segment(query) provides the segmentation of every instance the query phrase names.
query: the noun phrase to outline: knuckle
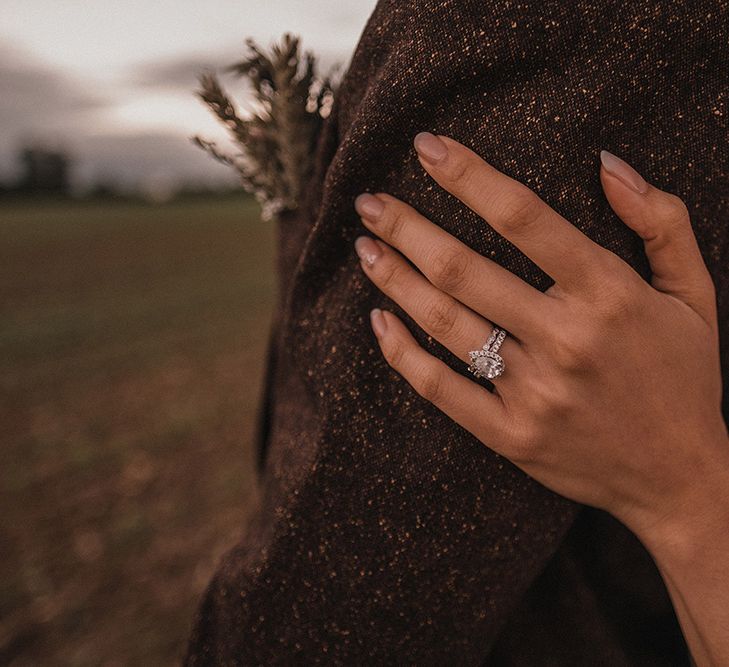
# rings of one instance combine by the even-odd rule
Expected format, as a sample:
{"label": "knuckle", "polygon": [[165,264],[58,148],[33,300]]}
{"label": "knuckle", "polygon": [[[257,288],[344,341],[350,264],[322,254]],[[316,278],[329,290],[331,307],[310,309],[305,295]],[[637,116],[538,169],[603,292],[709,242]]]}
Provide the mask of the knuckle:
{"label": "knuckle", "polygon": [[545,402],[547,409],[542,414],[545,421],[548,419],[552,421],[563,421],[568,418],[575,411],[575,394],[570,389],[568,382],[557,382],[550,384],[549,391],[549,396]]}
{"label": "knuckle", "polygon": [[587,328],[580,331],[569,331],[564,333],[554,341],[553,353],[558,366],[566,371],[579,373],[587,371],[593,365],[595,357],[595,350],[599,348],[600,344],[598,340],[599,336]]}
{"label": "knuckle", "polygon": [[711,302],[715,302],[718,296],[717,289],[711,274],[705,266],[702,274],[703,280],[702,287],[706,296]]}
{"label": "knuckle", "polygon": [[394,337],[387,337],[385,342],[383,344],[383,354],[389,365],[396,369],[401,367],[406,351],[405,346],[402,341]]}
{"label": "knuckle", "polygon": [[502,230],[507,233],[519,231],[534,222],[538,217],[540,213],[540,203],[536,196],[527,188],[519,188],[513,192],[501,196],[502,200],[495,218]]}
{"label": "knuckle", "polygon": [[377,283],[382,290],[388,292],[401,281],[403,268],[401,264],[390,257],[387,261],[382,261],[377,268]]}
{"label": "knuckle", "polygon": [[508,456],[521,463],[529,463],[544,462],[549,458],[555,432],[560,432],[564,423],[568,423],[574,419],[575,407],[575,398],[569,382],[551,382],[537,382],[531,387],[528,402],[528,412],[523,415],[513,432],[512,441],[513,455]]}
{"label": "knuckle", "polygon": [[415,382],[413,384],[415,389],[419,395],[429,402],[436,404],[442,402],[444,391],[444,386],[443,379],[440,373],[436,372],[428,368],[422,368],[417,373]]}
{"label": "knuckle", "polygon": [[444,175],[449,184],[455,185],[460,189],[467,187],[471,180],[474,170],[471,161],[464,157],[460,156],[455,159],[449,161]]}
{"label": "knuckle", "polygon": [[603,289],[597,311],[603,322],[609,325],[623,324],[630,321],[639,314],[639,302],[636,291],[637,285],[628,280],[615,280]]}
{"label": "knuckle", "polygon": [[392,244],[397,244],[398,240],[402,235],[403,229],[407,221],[407,213],[405,207],[398,203],[388,202],[385,207],[385,211],[383,215],[383,222],[382,226],[383,234]]}
{"label": "knuckle", "polygon": [[455,327],[459,310],[458,304],[453,300],[448,298],[438,298],[428,306],[427,313],[425,319],[426,327],[435,337],[446,337],[453,332]]}
{"label": "knuckle", "polygon": [[526,423],[523,423],[516,427],[510,445],[509,458],[515,463],[523,465],[537,463],[542,457],[542,453],[544,446],[543,430],[535,419]]}
{"label": "knuckle", "polygon": [[456,247],[449,247],[443,249],[434,256],[432,264],[432,281],[435,286],[444,291],[449,292],[453,292],[462,289],[465,285],[469,275],[470,264],[467,253]]}
{"label": "knuckle", "polygon": [[683,226],[689,223],[689,211],[684,201],[678,196],[672,193],[666,193],[661,206],[661,213],[665,223],[671,226]]}

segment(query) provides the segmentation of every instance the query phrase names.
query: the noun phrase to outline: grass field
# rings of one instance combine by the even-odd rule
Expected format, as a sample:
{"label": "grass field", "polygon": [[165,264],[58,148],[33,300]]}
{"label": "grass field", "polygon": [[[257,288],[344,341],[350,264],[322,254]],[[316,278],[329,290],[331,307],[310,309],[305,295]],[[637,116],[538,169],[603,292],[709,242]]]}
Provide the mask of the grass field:
{"label": "grass field", "polygon": [[153,665],[174,663],[182,654],[196,603],[220,554],[234,541],[256,490],[251,442],[258,399],[274,286],[272,270],[273,229],[259,220],[257,205],[244,196],[156,206],[130,203],[0,204],[0,289],[1,411],[0,664]]}

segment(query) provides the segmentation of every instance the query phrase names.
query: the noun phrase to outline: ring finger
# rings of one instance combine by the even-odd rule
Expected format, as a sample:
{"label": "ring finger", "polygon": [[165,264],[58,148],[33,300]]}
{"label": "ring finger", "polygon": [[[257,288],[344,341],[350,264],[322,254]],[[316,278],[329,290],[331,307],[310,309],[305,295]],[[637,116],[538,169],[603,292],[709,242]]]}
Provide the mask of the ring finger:
{"label": "ring finger", "polygon": [[[383,242],[369,237],[360,237],[355,244],[364,272],[380,290],[397,303],[416,321],[419,326],[464,362],[470,363],[469,351],[481,348],[486,341],[494,325],[488,320],[476,313],[454,298],[435,287],[421,274],[417,271],[396,251]],[[512,336],[507,336],[498,352],[504,359],[508,370],[514,370],[525,363],[526,352]],[[506,390],[510,377],[518,377],[518,373],[505,373],[494,382]]]}

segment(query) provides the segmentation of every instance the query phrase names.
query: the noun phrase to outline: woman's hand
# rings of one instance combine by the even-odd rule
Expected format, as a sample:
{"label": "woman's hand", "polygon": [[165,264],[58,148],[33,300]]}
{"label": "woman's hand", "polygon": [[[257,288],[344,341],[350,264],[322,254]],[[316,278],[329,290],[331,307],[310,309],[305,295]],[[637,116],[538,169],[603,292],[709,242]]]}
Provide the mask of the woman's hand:
{"label": "woman's hand", "polygon": [[[386,360],[421,394],[492,449],[506,457],[549,488],[572,499],[608,510],[646,541],[674,528],[674,521],[705,511],[714,495],[729,481],[729,444],[721,410],[722,387],[714,287],[693,234],[686,206],[678,197],[647,184],[631,167],[606,151],[602,153],[601,183],[615,213],[644,240],[653,275],[649,285],[624,260],[592,241],[524,185],[503,174],[454,139],[422,133],[414,139],[421,163],[436,182],[463,202],[551,276],[556,283],[543,293],[492,261],[475,252],[400,200],[384,193],[360,195],[354,204],[366,227],[381,240],[361,236],[355,243],[365,274],[426,331],[467,364],[470,351],[480,349],[495,324],[510,332],[499,352],[507,366],[490,391],[422,350],[395,314],[373,310],[372,325]],[[402,255],[419,267],[415,271]]]}

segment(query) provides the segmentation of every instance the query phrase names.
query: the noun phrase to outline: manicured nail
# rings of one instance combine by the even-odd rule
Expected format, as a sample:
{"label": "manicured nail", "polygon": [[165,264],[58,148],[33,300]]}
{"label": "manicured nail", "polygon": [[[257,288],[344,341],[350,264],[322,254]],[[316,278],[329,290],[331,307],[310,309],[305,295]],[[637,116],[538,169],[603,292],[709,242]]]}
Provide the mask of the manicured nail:
{"label": "manicured nail", "polygon": [[360,236],[355,241],[355,249],[360,259],[369,266],[372,267],[377,259],[381,256],[382,252],[377,243],[372,238],[365,236]]}
{"label": "manicured nail", "polygon": [[363,217],[373,220],[377,220],[383,212],[384,208],[383,202],[373,195],[368,193],[362,193],[356,197],[354,204],[357,212]]}
{"label": "manicured nail", "polygon": [[382,337],[386,332],[387,328],[387,324],[382,312],[379,308],[375,308],[370,312],[371,325],[377,337]]}
{"label": "manicured nail", "polygon": [[616,177],[627,186],[639,193],[644,194],[648,191],[648,184],[636,170],[623,160],[606,150],[601,150],[600,157],[603,167],[611,174]]}
{"label": "manicured nail", "polygon": [[429,163],[434,164],[442,160],[447,155],[448,151],[447,147],[443,141],[434,135],[428,132],[419,132],[414,139],[414,147],[420,156]]}

